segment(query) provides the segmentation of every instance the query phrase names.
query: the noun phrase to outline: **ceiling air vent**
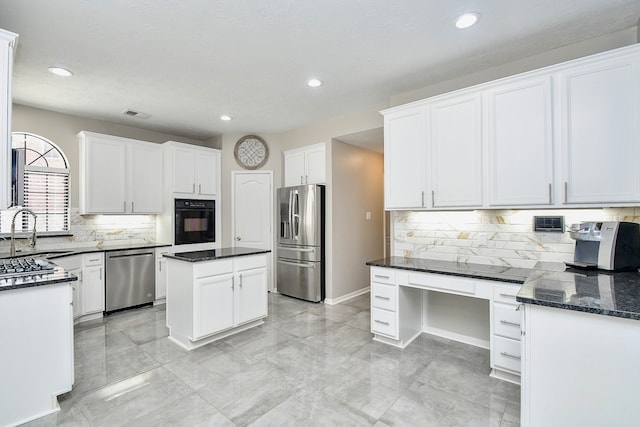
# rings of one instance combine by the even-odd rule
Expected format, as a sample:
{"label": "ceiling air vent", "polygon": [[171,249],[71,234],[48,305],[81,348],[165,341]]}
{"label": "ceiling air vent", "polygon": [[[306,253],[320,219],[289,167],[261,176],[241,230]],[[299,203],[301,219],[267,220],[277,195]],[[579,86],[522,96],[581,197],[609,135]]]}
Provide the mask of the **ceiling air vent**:
{"label": "ceiling air vent", "polygon": [[122,114],[128,116],[143,119],[147,119],[152,116],[149,114],[136,111],[127,109],[129,110],[125,110]]}

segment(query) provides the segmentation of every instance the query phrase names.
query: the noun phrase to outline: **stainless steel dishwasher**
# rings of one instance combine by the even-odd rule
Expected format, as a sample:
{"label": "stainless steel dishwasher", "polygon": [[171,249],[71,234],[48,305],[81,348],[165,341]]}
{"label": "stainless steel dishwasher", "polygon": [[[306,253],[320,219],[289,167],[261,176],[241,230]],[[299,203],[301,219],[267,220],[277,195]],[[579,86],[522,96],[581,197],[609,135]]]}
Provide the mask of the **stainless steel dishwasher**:
{"label": "stainless steel dishwasher", "polygon": [[155,253],[153,249],[136,249],[132,250],[123,250],[106,252],[105,289],[105,312],[107,313],[123,309],[152,303],[155,298]]}

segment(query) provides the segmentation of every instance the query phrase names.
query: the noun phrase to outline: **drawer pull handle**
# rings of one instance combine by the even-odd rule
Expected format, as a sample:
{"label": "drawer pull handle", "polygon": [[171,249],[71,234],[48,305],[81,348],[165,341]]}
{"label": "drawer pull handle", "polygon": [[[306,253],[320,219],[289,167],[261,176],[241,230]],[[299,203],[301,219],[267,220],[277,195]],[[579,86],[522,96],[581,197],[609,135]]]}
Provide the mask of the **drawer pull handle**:
{"label": "drawer pull handle", "polygon": [[373,276],[376,278],[388,279],[391,277],[383,275],[377,275],[377,274]]}
{"label": "drawer pull handle", "polygon": [[501,293],[499,295],[500,297],[509,298],[516,298],[516,295]]}
{"label": "drawer pull handle", "polygon": [[522,326],[518,323],[512,322],[504,320],[500,320],[500,323],[506,325],[511,326],[518,327]]}
{"label": "drawer pull handle", "polygon": [[376,319],[376,320],[373,321],[376,323],[378,323],[383,324],[388,326],[390,325],[389,322],[387,322],[381,321]]}
{"label": "drawer pull handle", "polygon": [[500,354],[503,356],[519,360],[521,360],[521,356],[514,355],[506,352],[501,352]]}
{"label": "drawer pull handle", "polygon": [[374,298],[383,299],[383,300],[387,300],[387,301],[391,299],[388,297],[381,296],[377,295],[375,295]]}

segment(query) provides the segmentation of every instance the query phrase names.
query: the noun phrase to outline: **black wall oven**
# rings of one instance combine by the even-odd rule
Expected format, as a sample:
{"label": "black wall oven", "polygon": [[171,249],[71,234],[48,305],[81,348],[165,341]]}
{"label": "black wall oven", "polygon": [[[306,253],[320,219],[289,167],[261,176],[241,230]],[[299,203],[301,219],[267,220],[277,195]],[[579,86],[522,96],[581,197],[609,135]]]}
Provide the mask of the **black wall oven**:
{"label": "black wall oven", "polygon": [[175,199],[175,245],[215,242],[215,200],[205,200]]}

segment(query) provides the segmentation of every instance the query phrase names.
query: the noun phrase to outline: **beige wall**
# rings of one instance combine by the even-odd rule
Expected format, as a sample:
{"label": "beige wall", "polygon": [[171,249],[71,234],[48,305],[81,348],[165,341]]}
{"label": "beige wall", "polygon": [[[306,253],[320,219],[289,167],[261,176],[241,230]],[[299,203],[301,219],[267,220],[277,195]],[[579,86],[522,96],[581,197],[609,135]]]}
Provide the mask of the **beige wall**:
{"label": "beige wall", "polygon": [[[328,291],[327,298],[334,299],[359,291],[369,286],[369,268],[365,265],[366,261],[382,258],[384,245],[383,228],[384,205],[383,200],[383,155],[334,140],[331,145],[333,196],[332,210],[333,226],[329,232],[332,236],[333,249],[330,255],[332,260],[331,279],[332,286]],[[371,220],[365,219],[366,212],[371,212]]]}
{"label": "beige wall", "polygon": [[625,30],[555,49],[506,64],[472,73],[462,77],[399,94],[390,97],[390,105],[394,106],[426,98],[459,89],[490,81],[520,73],[586,56],[640,42],[640,28],[633,27]]}
{"label": "beige wall", "polygon": [[35,133],[52,141],[63,150],[69,162],[70,170],[70,201],[71,207],[79,207],[78,185],[79,167],[78,133],[83,130],[158,143],[162,143],[171,140],[200,145],[206,145],[203,141],[131,127],[92,119],[88,119],[70,115],[14,104],[12,114],[12,131]]}

